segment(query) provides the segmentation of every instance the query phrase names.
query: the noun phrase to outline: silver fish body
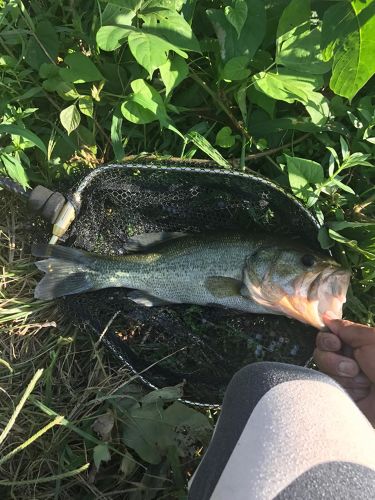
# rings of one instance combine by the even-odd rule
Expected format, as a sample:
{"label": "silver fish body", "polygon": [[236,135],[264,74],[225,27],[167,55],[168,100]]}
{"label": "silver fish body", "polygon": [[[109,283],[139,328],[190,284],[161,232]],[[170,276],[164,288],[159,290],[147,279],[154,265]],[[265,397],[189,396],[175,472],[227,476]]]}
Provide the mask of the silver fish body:
{"label": "silver fish body", "polygon": [[[64,295],[111,287],[126,287],[134,290],[128,296],[136,302],[148,306],[159,305],[165,303],[186,303],[202,305],[218,305],[246,312],[284,314],[319,327],[323,325],[322,316],[332,301],[337,300],[335,313],[340,315],[349,282],[349,275],[333,261],[325,256],[319,255],[295,243],[280,240],[269,235],[253,235],[237,233],[209,234],[174,235],[166,241],[143,248],[139,251],[118,257],[103,257],[67,247],[40,245],[34,247],[33,254],[48,259],[37,262],[38,268],[47,273],[35,290],[35,298],[49,299]],[[319,305],[319,291],[324,281],[324,306]],[[310,304],[315,304],[312,310]]]}

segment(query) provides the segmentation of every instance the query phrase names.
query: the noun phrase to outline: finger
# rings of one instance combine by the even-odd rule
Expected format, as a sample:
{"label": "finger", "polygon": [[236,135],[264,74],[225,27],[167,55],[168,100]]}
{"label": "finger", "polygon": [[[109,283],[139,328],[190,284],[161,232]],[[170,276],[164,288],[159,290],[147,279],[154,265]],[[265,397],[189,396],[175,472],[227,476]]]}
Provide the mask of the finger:
{"label": "finger", "polygon": [[318,349],[325,351],[339,351],[341,348],[342,344],[339,338],[335,334],[324,332],[319,332],[316,338],[316,344]]}
{"label": "finger", "polygon": [[315,361],[319,368],[324,372],[334,377],[340,376],[345,377],[355,377],[360,373],[360,369],[358,364],[355,360],[339,354],[318,349],[315,349],[313,355]]}
{"label": "finger", "polygon": [[331,319],[326,315],[324,317],[324,322],[331,331],[340,337],[343,342],[354,348],[357,348],[366,345],[375,344],[375,328],[351,322],[347,320]]}
{"label": "finger", "polygon": [[356,402],[357,402],[367,397],[369,397],[368,396],[370,392],[370,388],[366,388],[368,389],[347,389],[346,391],[352,399]]}
{"label": "finger", "polygon": [[366,390],[370,388],[371,383],[369,379],[364,374],[360,373],[360,374],[354,377],[333,376],[334,380],[340,384],[343,388],[348,389],[355,389]]}

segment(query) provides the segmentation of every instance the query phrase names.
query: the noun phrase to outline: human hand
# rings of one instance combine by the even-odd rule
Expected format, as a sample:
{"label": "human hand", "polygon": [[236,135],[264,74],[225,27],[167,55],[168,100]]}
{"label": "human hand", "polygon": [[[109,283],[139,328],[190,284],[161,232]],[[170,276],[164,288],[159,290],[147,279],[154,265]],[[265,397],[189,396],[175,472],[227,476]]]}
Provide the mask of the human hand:
{"label": "human hand", "polygon": [[[336,380],[349,394],[375,428],[375,328],[370,327],[345,320],[332,319],[327,314],[323,320],[331,332],[318,332],[314,354],[314,359],[320,370],[326,373]],[[343,354],[349,345],[351,352],[349,356]]]}

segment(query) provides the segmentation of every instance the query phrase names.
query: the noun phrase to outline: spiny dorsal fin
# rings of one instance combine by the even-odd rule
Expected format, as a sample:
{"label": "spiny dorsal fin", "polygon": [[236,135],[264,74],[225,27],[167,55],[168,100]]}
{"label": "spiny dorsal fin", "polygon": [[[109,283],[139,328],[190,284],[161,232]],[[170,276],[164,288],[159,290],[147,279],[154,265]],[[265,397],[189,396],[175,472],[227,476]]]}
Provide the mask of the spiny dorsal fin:
{"label": "spiny dorsal fin", "polygon": [[159,232],[155,233],[146,233],[139,235],[134,236],[129,239],[126,245],[126,250],[130,252],[137,252],[146,251],[158,244],[171,240],[181,238],[187,235],[186,233],[180,232]]}
{"label": "spiny dorsal fin", "polygon": [[233,278],[221,276],[208,276],[205,281],[205,285],[208,291],[217,298],[221,298],[240,295],[242,283],[241,281]]}

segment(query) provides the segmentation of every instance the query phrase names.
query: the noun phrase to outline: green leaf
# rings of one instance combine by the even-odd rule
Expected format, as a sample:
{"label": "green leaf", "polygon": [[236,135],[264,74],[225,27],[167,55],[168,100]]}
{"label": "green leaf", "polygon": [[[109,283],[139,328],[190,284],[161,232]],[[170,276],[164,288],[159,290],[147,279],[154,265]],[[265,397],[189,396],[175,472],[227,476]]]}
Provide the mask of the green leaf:
{"label": "green leaf", "polygon": [[276,101],[275,99],[270,97],[264,93],[259,91],[253,86],[248,88],[247,94],[251,103],[255,104],[266,111],[272,119],[274,117],[274,113],[275,109]]}
{"label": "green leaf", "polygon": [[1,160],[5,168],[7,175],[13,180],[20,184],[24,188],[28,186],[28,178],[25,170],[22,164],[17,158],[6,153],[2,153],[0,156],[0,160]]}
{"label": "green leaf", "polygon": [[314,90],[318,88],[323,84],[322,79],[316,75],[300,74],[294,71],[280,68],[277,72],[262,72],[254,75],[253,80],[256,89],[260,90],[270,97],[290,103],[298,101],[304,104],[308,113],[309,113],[314,124],[322,125],[327,121],[329,114],[329,107],[327,99],[321,94]]}
{"label": "green leaf", "polygon": [[337,94],[352,99],[371,77],[375,72],[375,60],[374,56],[375,50],[375,2],[371,0],[354,0],[350,2],[341,2],[327,9],[323,18],[322,42],[324,59],[328,61],[333,58],[332,76],[330,82],[331,89]]}
{"label": "green leaf", "polygon": [[133,123],[140,124],[146,124],[154,121],[159,120],[162,126],[166,126],[169,122],[164,102],[160,95],[152,86],[148,84],[142,79],[137,79],[132,82],[131,85],[133,92],[124,102],[121,106],[121,111],[124,117]]}
{"label": "green leaf", "polygon": [[331,64],[323,60],[321,49],[321,34],[320,25],[312,29],[310,19],[311,15],[310,0],[292,0],[283,12],[279,23],[277,35],[277,50],[275,62],[283,65],[289,68],[308,73],[317,74],[323,74],[330,70]]}
{"label": "green leaf", "polygon": [[358,242],[356,240],[352,240],[345,237],[339,233],[331,229],[328,229],[328,233],[330,238],[356,251],[363,255],[367,258],[371,260],[375,260],[375,253],[365,250],[358,246]]}
{"label": "green leaf", "polygon": [[311,4],[310,0],[291,0],[285,8],[282,13],[280,17],[277,29],[276,39],[278,45],[283,41],[288,39],[295,32],[295,28],[301,25],[310,20],[311,14]]}
{"label": "green leaf", "polygon": [[0,134],[9,134],[21,137],[28,140],[41,150],[47,156],[47,151],[45,146],[41,139],[32,132],[19,126],[11,124],[0,124]]}
{"label": "green leaf", "polygon": [[70,66],[70,68],[61,68],[59,71],[60,76],[67,82],[78,83],[82,83],[95,81],[103,79],[103,76],[97,68],[90,58],[78,52],[76,52],[67,55],[64,60],[66,65]]}
{"label": "green leaf", "polygon": [[60,111],[60,119],[61,123],[66,130],[68,135],[78,127],[80,123],[80,114],[75,105],[73,104]]}
{"label": "green leaf", "polygon": [[233,6],[226,6],[224,11],[226,17],[229,22],[235,29],[239,37],[246,20],[247,16],[248,8],[246,0],[234,0]]}
{"label": "green leaf", "polygon": [[191,51],[200,52],[200,46],[198,41],[193,32],[191,27],[180,14],[173,10],[162,8],[149,7],[141,11],[140,17],[144,20],[144,25],[142,26],[142,30],[159,38],[168,41],[170,45],[170,49],[184,57],[184,50]]}
{"label": "green leaf", "polygon": [[102,443],[95,446],[93,452],[93,457],[96,468],[99,470],[102,461],[103,462],[108,462],[111,458],[110,452],[107,443]]}
{"label": "green leaf", "polygon": [[146,69],[151,77],[155,70],[166,63],[168,59],[168,53],[172,46],[166,41],[159,37],[143,32],[133,32],[128,36],[129,47],[137,62]]}
{"label": "green leaf", "polygon": [[247,16],[239,37],[236,30],[230,23],[225,15],[224,11],[212,9],[207,10],[208,17],[216,33],[220,48],[221,59],[225,62],[238,56],[247,55],[250,60],[253,57],[263,40],[266,29],[266,22],[265,7],[262,0],[245,0],[247,7]]}
{"label": "green leaf", "polygon": [[219,165],[225,168],[230,168],[230,164],[222,156],[209,142],[206,138],[202,136],[198,131],[192,131],[187,134],[186,138],[195,144],[198,148],[209,156],[213,160]]}
{"label": "green leaf", "polygon": [[122,26],[131,25],[132,20],[136,15],[137,11],[141,6],[144,0],[112,0],[108,2],[103,11],[101,19],[102,25],[115,25]]}
{"label": "green leaf", "polygon": [[43,63],[51,63],[56,60],[59,49],[59,41],[56,29],[48,20],[42,20],[36,25],[35,32],[35,36],[30,36],[27,46],[25,60],[33,69],[38,70]]}
{"label": "green leaf", "polygon": [[81,113],[92,118],[93,116],[94,108],[93,101],[91,96],[82,96],[81,98],[80,96],[78,103]]}
{"label": "green leaf", "polygon": [[215,143],[219,146],[224,148],[228,148],[232,147],[235,143],[235,137],[236,136],[232,135],[232,131],[230,127],[224,126],[217,134]]}
{"label": "green leaf", "polygon": [[251,72],[247,67],[249,60],[248,56],[240,56],[233,58],[226,62],[220,76],[222,80],[228,81],[243,80],[249,77]]}
{"label": "green leaf", "polygon": [[187,64],[184,59],[177,55],[172,59],[168,59],[166,63],[159,68],[161,77],[166,89],[166,95],[170,94],[171,90],[178,86],[189,74],[189,68]]}
{"label": "green leaf", "polygon": [[99,48],[105,51],[112,51],[120,47],[125,41],[129,35],[132,31],[131,29],[117,26],[102,26],[98,31],[96,35],[96,40]]}
{"label": "green leaf", "polygon": [[313,195],[313,191],[310,185],[319,184],[324,181],[324,172],[322,166],[318,163],[314,161],[296,157],[292,157],[288,155],[284,154],[287,161],[287,166],[289,182],[293,192],[297,196],[306,200]]}
{"label": "green leaf", "polygon": [[183,385],[182,383],[175,386],[165,387],[164,388],[155,390],[145,395],[141,400],[142,406],[146,404],[155,404],[167,402],[175,401],[183,396]]}

